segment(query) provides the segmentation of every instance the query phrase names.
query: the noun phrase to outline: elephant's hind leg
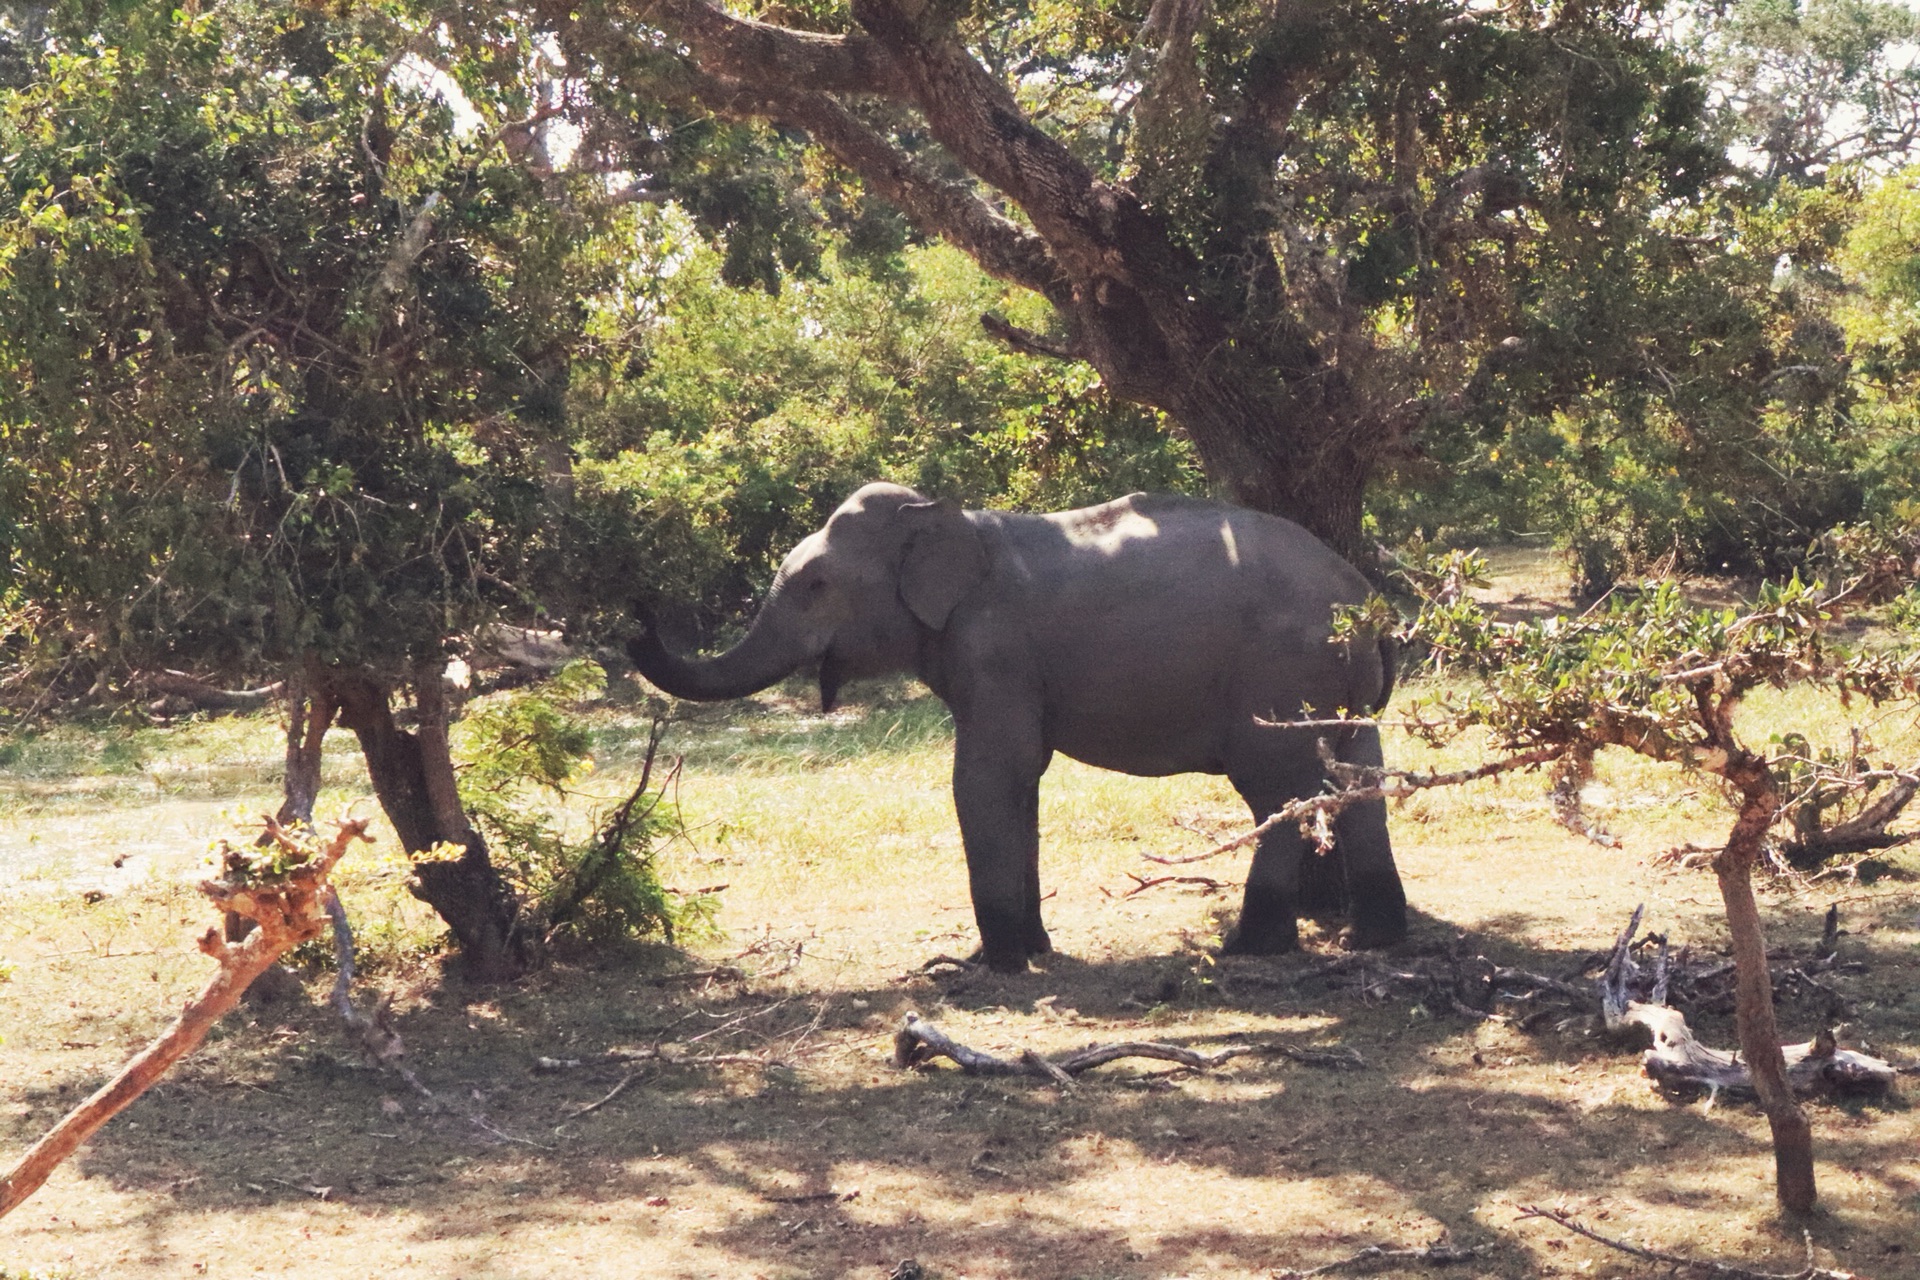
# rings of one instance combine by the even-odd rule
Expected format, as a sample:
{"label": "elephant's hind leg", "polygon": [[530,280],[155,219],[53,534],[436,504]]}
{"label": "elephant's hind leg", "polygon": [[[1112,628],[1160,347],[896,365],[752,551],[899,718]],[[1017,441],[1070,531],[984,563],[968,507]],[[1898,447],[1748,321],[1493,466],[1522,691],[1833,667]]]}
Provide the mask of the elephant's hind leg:
{"label": "elephant's hind leg", "polygon": [[[1248,877],[1240,919],[1222,947],[1225,954],[1279,954],[1297,949],[1303,859],[1313,857],[1296,824],[1282,823],[1261,836]],[[1318,790],[1320,775],[1317,762],[1309,769],[1297,761],[1288,761],[1285,771],[1253,777],[1230,774],[1230,779],[1248,804],[1257,823],[1264,820],[1290,801]]]}
{"label": "elephant's hind leg", "polygon": [[[1341,813],[1335,823],[1336,842],[1343,861],[1344,893],[1353,921],[1346,941],[1351,947],[1368,948],[1387,946],[1403,940],[1408,930],[1405,892],[1392,855],[1385,800],[1373,800],[1352,806]],[[1378,768],[1383,762],[1378,730],[1372,727],[1349,731],[1351,736],[1337,745],[1336,755],[1344,762]]]}

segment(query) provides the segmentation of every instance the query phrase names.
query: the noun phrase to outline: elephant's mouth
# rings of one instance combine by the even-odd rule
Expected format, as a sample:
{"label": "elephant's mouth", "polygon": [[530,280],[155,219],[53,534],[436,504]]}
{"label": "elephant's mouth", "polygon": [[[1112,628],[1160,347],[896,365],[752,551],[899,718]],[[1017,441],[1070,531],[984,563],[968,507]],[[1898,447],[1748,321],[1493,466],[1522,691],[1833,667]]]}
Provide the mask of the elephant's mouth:
{"label": "elephant's mouth", "polygon": [[831,713],[836,707],[840,690],[850,674],[844,661],[831,648],[821,659],[818,677],[822,714]]}

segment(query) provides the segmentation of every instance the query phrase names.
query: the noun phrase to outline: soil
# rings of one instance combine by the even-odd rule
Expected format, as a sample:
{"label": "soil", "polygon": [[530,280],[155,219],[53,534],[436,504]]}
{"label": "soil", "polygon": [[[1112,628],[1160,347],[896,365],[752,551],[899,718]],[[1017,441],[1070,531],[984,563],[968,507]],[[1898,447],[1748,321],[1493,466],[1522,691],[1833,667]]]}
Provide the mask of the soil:
{"label": "soil", "polygon": [[[1246,867],[1244,854],[1173,868],[1140,856],[1193,854],[1245,816],[1216,779],[1135,780],[1057,764],[1043,795],[1043,867],[1055,956],[1021,978],[923,965],[974,945],[939,732],[847,750],[719,751],[766,733],[835,733],[775,700],[701,722],[680,797],[702,826],[670,853],[674,883],[721,889],[720,933],[685,944],[567,955],[512,986],[472,986],[440,961],[397,962],[362,985],[393,990],[408,1064],[435,1097],[355,1060],[323,998],[331,975],[316,972],[292,1000],[246,1007],[172,1077],[118,1118],[0,1229],[0,1277],[907,1277],[1250,1277],[1444,1239],[1481,1252],[1444,1274],[1497,1277],[1648,1275],[1646,1266],[1522,1212],[1550,1205],[1631,1242],[1790,1274],[1804,1264],[1803,1229],[1821,1264],[1879,1280],[1920,1276],[1920,1116],[1906,1099],[1813,1102],[1821,1209],[1804,1223],[1777,1212],[1765,1123],[1749,1104],[1664,1097],[1585,1016],[1474,1018],[1418,992],[1371,996],[1326,966],[1342,955],[1332,935],[1309,927],[1305,954],[1238,961],[1211,954]],[[1,880],[0,1151],[18,1151],[112,1072],[206,976],[192,940],[210,920],[189,882],[216,821],[204,796],[143,801],[148,832],[178,821],[199,836],[171,860],[141,846],[144,878],[103,877],[126,830],[122,803],[53,802],[39,785],[0,807],[0,867],[54,842],[65,861]],[[1578,975],[1642,902],[1650,926],[1708,953],[1725,941],[1712,874],[1660,855],[1725,831],[1725,811],[1697,779],[1606,759],[1589,800],[1623,845],[1601,848],[1552,823],[1542,779],[1511,778],[1403,803],[1393,826],[1416,926],[1387,964],[1469,953],[1561,978]],[[1770,944],[1784,956],[1810,955],[1829,904],[1840,905],[1844,1042],[1908,1064],[1920,1057],[1920,860],[1898,850],[1854,877],[1772,882],[1765,892]],[[1094,1070],[1072,1087],[892,1065],[890,1033],[912,1009],[972,1047],[1014,1056],[1121,1039],[1342,1048],[1366,1063],[1348,1071],[1264,1052],[1203,1073],[1135,1059]],[[1808,988],[1781,1003],[1783,1033],[1806,1039],[1834,1012],[1828,995]],[[1732,1044],[1730,1013],[1692,1011],[1703,1040]],[[1354,1270],[1392,1277],[1435,1273],[1406,1260]],[[1221,882],[1140,886],[1136,878],[1177,873]],[[236,805],[272,796],[256,779]]]}

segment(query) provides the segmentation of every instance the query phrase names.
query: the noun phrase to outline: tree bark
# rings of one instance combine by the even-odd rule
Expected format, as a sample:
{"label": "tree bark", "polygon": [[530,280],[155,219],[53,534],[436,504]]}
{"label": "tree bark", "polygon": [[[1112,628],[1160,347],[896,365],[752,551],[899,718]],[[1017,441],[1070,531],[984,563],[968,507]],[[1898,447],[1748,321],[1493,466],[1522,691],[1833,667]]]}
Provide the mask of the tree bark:
{"label": "tree bark", "polygon": [[290,677],[287,685],[290,708],[283,782],[283,801],[275,819],[284,827],[299,823],[312,827],[313,812],[320,786],[324,739],[337,712],[322,673],[309,661]]}
{"label": "tree bark", "polygon": [[1723,773],[1740,791],[1742,805],[1727,845],[1714,861],[1730,931],[1736,970],[1736,1018],[1742,1055],[1752,1075],[1753,1085],[1772,1132],[1778,1200],[1790,1211],[1803,1214],[1813,1208],[1816,1198],[1810,1123],[1791,1091],[1778,1035],[1764,937],[1750,876],[1779,804],[1773,776],[1765,763],[1741,748],[1740,757],[1730,760]]}
{"label": "tree bark", "polygon": [[[415,672],[421,725],[418,734],[401,730],[392,718],[390,685],[364,672],[328,670],[323,683],[338,712],[338,722],[357,734],[377,797],[404,848],[415,858],[412,894],[431,905],[456,935],[466,975],[481,982],[508,981],[526,972],[530,959],[514,897],[491,864],[485,839],[473,828],[459,802],[447,739],[448,713],[438,671]],[[428,856],[443,845],[460,849],[455,857]]]}

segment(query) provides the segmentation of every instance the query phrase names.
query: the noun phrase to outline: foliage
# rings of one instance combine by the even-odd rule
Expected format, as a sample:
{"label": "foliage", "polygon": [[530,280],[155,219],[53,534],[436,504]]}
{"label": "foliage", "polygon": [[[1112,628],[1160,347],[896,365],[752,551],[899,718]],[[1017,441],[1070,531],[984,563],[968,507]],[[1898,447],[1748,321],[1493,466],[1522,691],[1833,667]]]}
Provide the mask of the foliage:
{"label": "foliage", "polygon": [[[1500,625],[1463,591],[1431,597],[1406,634],[1430,644],[1433,659],[1471,672],[1475,682],[1463,692],[1443,692],[1418,714],[1418,730],[1437,744],[1472,726],[1486,729],[1506,761],[1446,778],[1461,781],[1497,768],[1557,758],[1563,781],[1579,781],[1600,748],[1616,747],[1719,777],[1736,811],[1725,846],[1713,857],[1736,965],[1736,1001],[1741,1050],[1772,1131],[1778,1198],[1791,1211],[1806,1212],[1817,1199],[1810,1127],[1787,1082],[1774,1015],[1766,946],[1750,878],[1777,823],[1791,815],[1801,849],[1829,847],[1843,826],[1822,827],[1822,811],[1878,782],[1897,781],[1886,796],[1858,812],[1849,832],[1885,845],[1884,827],[1920,789],[1920,777],[1910,771],[1862,769],[1863,739],[1844,760],[1816,755],[1797,732],[1776,738],[1770,759],[1743,742],[1734,723],[1744,697],[1759,687],[1816,682],[1848,699],[1863,696],[1876,703],[1920,696],[1920,656],[1910,652],[1847,653],[1823,633],[1833,600],[1796,578],[1784,584],[1766,583],[1745,608],[1695,609],[1670,580],[1636,593],[1619,593],[1582,615]],[[1384,606],[1376,601],[1341,621],[1342,639],[1357,625],[1381,626]],[[1471,569],[1456,559],[1446,569]]]}
{"label": "foliage", "polygon": [[[641,315],[603,309],[594,321],[606,362],[575,374],[574,389],[583,445],[576,469],[580,519],[595,522],[586,540],[606,551],[629,548],[632,563],[601,562],[608,574],[666,602],[695,601],[708,622],[734,615],[767,584],[784,553],[862,483],[888,478],[970,506],[1072,507],[1140,489],[1192,491],[1200,482],[1189,448],[1166,433],[1157,416],[1111,398],[1088,369],[1035,362],[989,339],[977,323],[981,312],[1039,310],[988,279],[960,253],[939,246],[903,248],[884,273],[841,261],[774,294],[728,288],[721,256],[694,239],[685,219],[669,210],[643,221],[644,249],[634,271],[652,292]],[[650,274],[646,264],[670,262],[671,277]]]}
{"label": "foliage", "polygon": [[1879,0],[1745,0],[1708,14],[1698,37],[1702,58],[1716,70],[1720,108],[1742,141],[1762,158],[1766,179],[1804,183],[1819,180],[1834,164],[1903,156],[1920,136],[1920,71],[1911,64],[1910,49],[1920,30],[1920,15],[1907,5]]}
{"label": "foliage", "polygon": [[[1588,4],[1551,19],[1529,6],[1383,5],[1364,0],[1293,10],[1246,2],[916,6],[880,0],[810,6],[716,6],[677,0],[636,15],[618,5],[580,5],[552,18],[553,39],[577,92],[564,107],[606,163],[629,167],[650,193],[684,200],[723,255],[725,279],[808,281],[820,268],[813,259],[792,267],[762,218],[831,236],[865,262],[885,263],[918,237],[940,237],[1045,304],[997,330],[1018,350],[1089,362],[1112,394],[1161,411],[1165,428],[1186,434],[1212,485],[1250,505],[1295,516],[1352,551],[1363,484],[1380,465],[1575,404],[1588,389],[1639,371],[1637,311],[1621,307],[1644,260],[1684,258],[1698,233],[1687,220],[1728,171],[1703,70],[1642,5]],[[752,214],[730,222],[702,212],[714,177],[731,174]],[[454,27],[468,50],[485,47],[484,9],[465,5]],[[692,165],[682,137],[709,140],[703,165]]]}
{"label": "foliage", "polygon": [[[10,158],[0,193],[0,307],[11,319],[0,339],[0,553],[11,589],[42,612],[12,635],[40,665],[84,684],[125,663],[249,669],[303,655],[390,671],[441,652],[446,638],[489,616],[537,607],[541,584],[563,582],[548,536],[564,447],[559,402],[585,313],[575,300],[602,287],[605,249],[622,235],[619,216],[587,181],[537,180],[487,134],[458,131],[442,98],[392,71],[415,36],[398,10],[366,9],[338,18],[314,10],[234,3],[203,9],[55,5],[32,73],[0,94],[0,150]],[[494,119],[513,102],[495,97],[477,105]]]}
{"label": "foliage", "polygon": [[[1486,562],[1474,553],[1415,554],[1399,574],[1421,601],[1417,615],[1397,628],[1402,640],[1423,650],[1429,665],[1473,676],[1466,688],[1444,690],[1414,709],[1415,732],[1438,745],[1473,727],[1488,731],[1493,749],[1516,756],[1553,748],[1581,772],[1591,768],[1593,751],[1611,746],[1729,779],[1746,761],[1762,776],[1748,780],[1791,798],[1825,788],[1813,812],[1835,821],[1864,807],[1873,789],[1898,773],[1893,765],[1866,766],[1872,743],[1857,735],[1845,757],[1811,747],[1806,734],[1790,729],[1775,733],[1765,752],[1752,754],[1737,736],[1735,718],[1743,698],[1758,688],[1810,683],[1876,704],[1920,696],[1920,654],[1906,647],[1854,652],[1829,634],[1838,601],[1818,583],[1763,583],[1752,601],[1739,607],[1696,608],[1670,579],[1619,592],[1583,614],[1502,624],[1464,589],[1483,579]],[[1378,598],[1341,618],[1337,631],[1344,637],[1356,628],[1395,629],[1393,607]],[[1808,844],[1806,806],[1769,801],[1766,824],[1787,823],[1789,839]]]}
{"label": "foliage", "polygon": [[567,705],[597,698],[605,687],[605,672],[590,659],[576,659],[539,686],[491,698],[460,723],[454,745],[462,804],[490,842],[495,860],[540,936],[549,940],[562,931],[594,942],[661,935],[671,940],[679,929],[702,926],[713,912],[710,900],[677,898],[657,877],[657,843],[675,827],[674,808],[652,776],[652,754],[638,786],[624,803],[597,813],[591,836],[584,840],[569,837],[558,814],[539,799],[561,799],[591,768],[592,733],[585,722],[567,712]]}

